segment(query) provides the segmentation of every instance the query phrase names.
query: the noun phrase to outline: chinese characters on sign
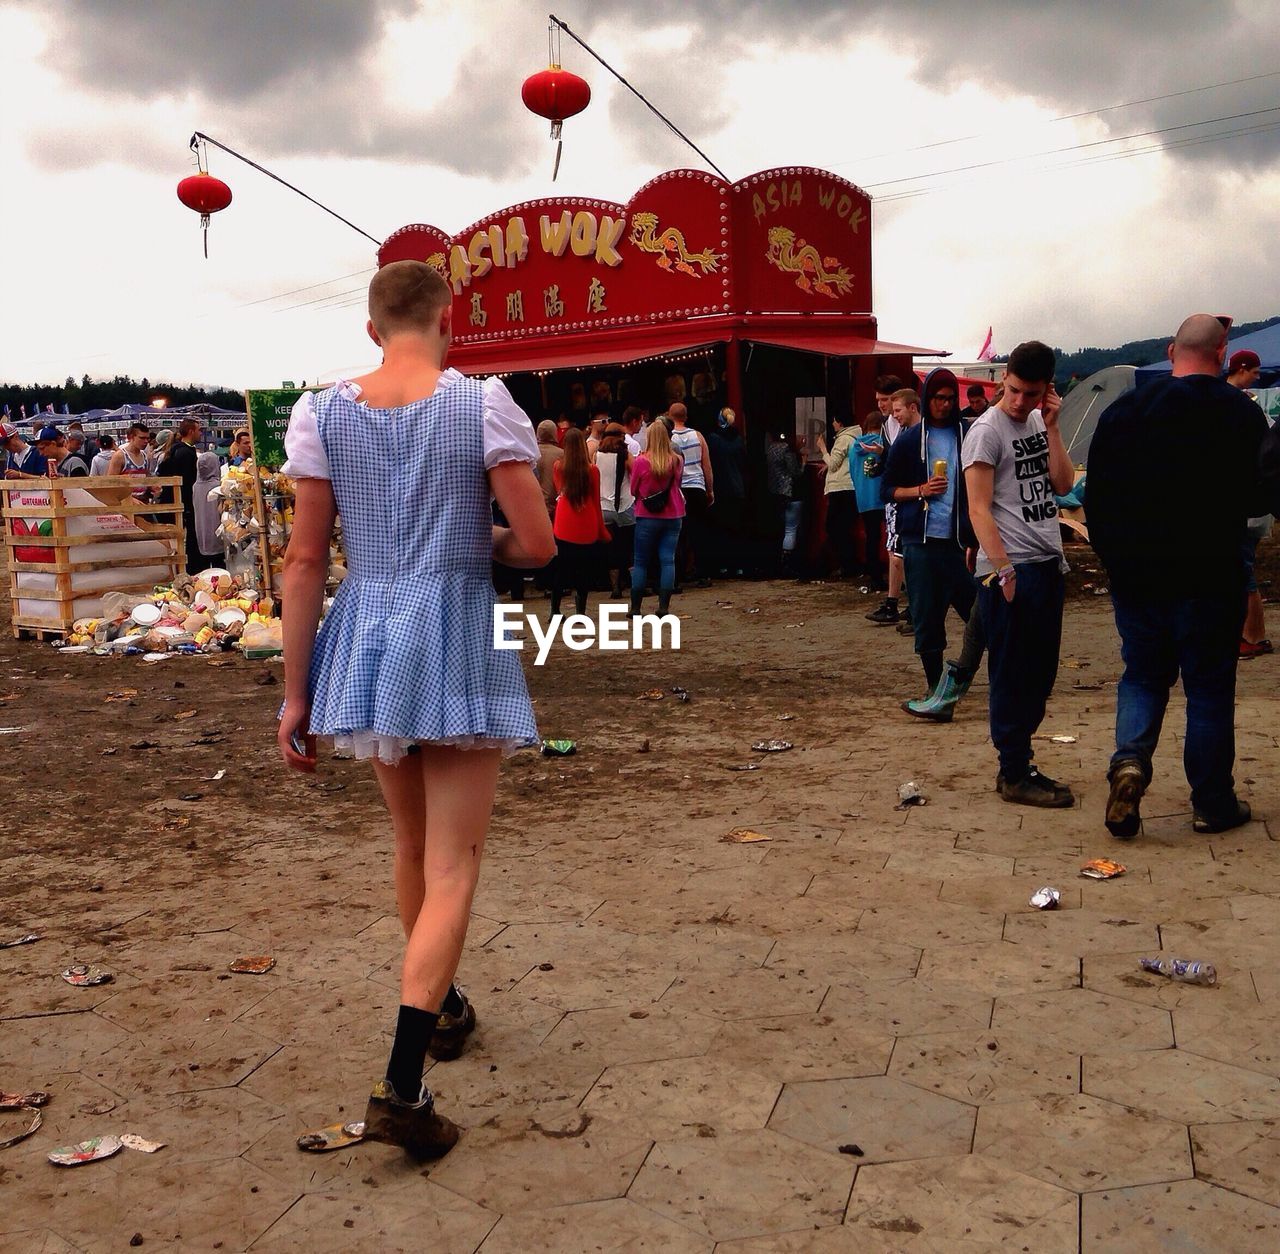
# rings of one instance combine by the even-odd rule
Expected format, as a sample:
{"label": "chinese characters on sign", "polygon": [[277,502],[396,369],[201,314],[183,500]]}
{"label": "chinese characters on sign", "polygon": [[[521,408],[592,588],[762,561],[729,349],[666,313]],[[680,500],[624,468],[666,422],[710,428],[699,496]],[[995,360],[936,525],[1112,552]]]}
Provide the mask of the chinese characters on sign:
{"label": "chinese characters on sign", "polygon": [[564,301],[560,298],[560,284],[554,284],[543,290],[545,315],[548,319],[555,318],[563,318],[565,311]]}
{"label": "chinese characters on sign", "polygon": [[470,325],[483,328],[487,323],[487,312],[482,308],[482,294],[477,292],[472,294],[471,301]]}
{"label": "chinese characters on sign", "polygon": [[518,289],[506,295],[507,318],[508,322],[524,321],[523,293]]}
{"label": "chinese characters on sign", "polygon": [[599,279],[593,277],[588,291],[587,302],[587,312],[592,313],[608,311],[605,303],[606,289]]}

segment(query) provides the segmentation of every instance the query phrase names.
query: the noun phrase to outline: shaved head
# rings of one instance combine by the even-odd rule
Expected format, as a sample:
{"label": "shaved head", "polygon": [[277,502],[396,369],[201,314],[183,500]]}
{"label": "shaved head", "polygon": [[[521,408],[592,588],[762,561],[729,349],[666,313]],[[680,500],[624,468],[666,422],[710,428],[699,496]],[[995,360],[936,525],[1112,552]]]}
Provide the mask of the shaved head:
{"label": "shaved head", "polygon": [[1184,320],[1167,352],[1174,369],[1173,374],[1194,373],[1220,373],[1228,338],[1228,330],[1216,316],[1205,314],[1195,314]]}
{"label": "shaved head", "polygon": [[683,403],[677,402],[670,405],[668,411],[669,415],[673,421],[682,422],[687,421],[687,408]]}

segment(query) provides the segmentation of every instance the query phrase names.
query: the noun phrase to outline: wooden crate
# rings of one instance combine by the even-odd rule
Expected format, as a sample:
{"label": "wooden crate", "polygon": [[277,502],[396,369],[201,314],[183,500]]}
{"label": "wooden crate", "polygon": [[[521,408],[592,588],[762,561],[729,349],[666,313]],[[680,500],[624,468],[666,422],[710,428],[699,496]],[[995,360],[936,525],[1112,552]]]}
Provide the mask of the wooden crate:
{"label": "wooden crate", "polygon": [[[4,537],[13,615],[12,628],[15,637],[26,635],[42,639],[66,635],[75,619],[74,600],[113,592],[151,592],[153,583],[140,584],[129,572],[146,567],[167,566],[170,581],[185,569],[186,561],[180,477],[93,476],[72,478],[0,480],[0,515],[4,520]],[[70,548],[106,543],[125,543],[155,540],[170,541],[174,551],[169,555],[70,560]],[[68,534],[68,521],[74,517],[120,514],[129,519],[138,530],[86,535]],[[83,571],[118,571],[118,579],[105,587],[78,591],[73,588],[73,576]],[[18,589],[18,574],[24,572],[55,575],[56,587],[52,594]],[[31,518],[51,519],[51,535],[14,535],[14,520]],[[40,617],[19,614],[19,600],[56,601],[56,614]],[[173,504],[144,503],[132,495],[142,488],[162,489],[173,488]],[[19,548],[47,548],[53,551],[52,562],[18,561],[15,551]],[[12,499],[14,494],[35,491],[48,492],[48,505],[19,505]],[[95,504],[67,504],[66,493],[73,490],[90,492]]]}

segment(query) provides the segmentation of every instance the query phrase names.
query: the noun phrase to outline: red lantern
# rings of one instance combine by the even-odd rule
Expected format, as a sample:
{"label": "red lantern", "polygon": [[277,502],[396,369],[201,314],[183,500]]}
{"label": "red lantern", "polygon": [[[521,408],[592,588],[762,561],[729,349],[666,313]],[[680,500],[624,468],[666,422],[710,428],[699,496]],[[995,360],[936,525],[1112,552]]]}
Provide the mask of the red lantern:
{"label": "red lantern", "polygon": [[591,97],[590,86],[584,79],[553,64],[548,68],[532,75],[523,82],[521,93],[524,104],[530,111],[551,120],[551,138],[558,142],[552,181],[558,173],[562,143],[561,134],[563,120],[582,112],[588,105]]}
{"label": "red lantern", "polygon": [[185,206],[201,215],[201,226],[204,233],[204,254],[207,259],[207,232],[211,215],[228,207],[232,200],[232,192],[227,184],[204,172],[182,179],[177,187],[177,196]]}

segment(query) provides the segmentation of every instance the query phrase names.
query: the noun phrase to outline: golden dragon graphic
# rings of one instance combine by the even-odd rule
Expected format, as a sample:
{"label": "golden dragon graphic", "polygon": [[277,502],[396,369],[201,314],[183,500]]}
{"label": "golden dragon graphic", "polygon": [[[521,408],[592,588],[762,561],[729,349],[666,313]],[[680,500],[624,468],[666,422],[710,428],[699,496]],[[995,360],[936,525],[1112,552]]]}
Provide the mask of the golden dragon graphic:
{"label": "golden dragon graphic", "polygon": [[657,254],[657,266],[669,271],[673,268],[678,271],[699,278],[717,271],[723,255],[716,253],[710,248],[694,253],[688,251],[684,235],[678,228],[668,227],[659,234],[657,214],[647,212],[640,212],[632,215],[630,242],[640,251]]}
{"label": "golden dragon graphic", "polygon": [[434,269],[444,278],[448,278],[447,269],[444,254],[439,251],[430,255],[425,259],[425,263]]}
{"label": "golden dragon graphic", "polygon": [[784,272],[797,274],[796,285],[806,292],[815,291],[832,299],[851,290],[854,276],[835,257],[823,258],[816,249],[801,239],[797,241],[795,233],[786,227],[776,226],[769,229],[766,257],[770,264]]}

